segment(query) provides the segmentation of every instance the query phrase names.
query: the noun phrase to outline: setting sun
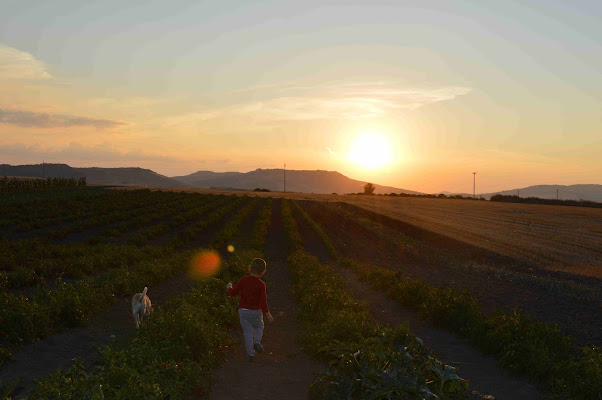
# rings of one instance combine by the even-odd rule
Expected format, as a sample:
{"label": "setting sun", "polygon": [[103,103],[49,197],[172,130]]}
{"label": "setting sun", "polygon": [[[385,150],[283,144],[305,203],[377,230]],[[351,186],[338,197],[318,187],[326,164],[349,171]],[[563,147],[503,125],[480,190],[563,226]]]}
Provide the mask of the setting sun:
{"label": "setting sun", "polygon": [[393,149],[391,144],[387,137],[383,134],[378,132],[368,132],[360,135],[354,140],[351,146],[349,154],[349,160],[355,164],[361,167],[374,169],[383,167],[389,164],[393,161],[394,157]]}

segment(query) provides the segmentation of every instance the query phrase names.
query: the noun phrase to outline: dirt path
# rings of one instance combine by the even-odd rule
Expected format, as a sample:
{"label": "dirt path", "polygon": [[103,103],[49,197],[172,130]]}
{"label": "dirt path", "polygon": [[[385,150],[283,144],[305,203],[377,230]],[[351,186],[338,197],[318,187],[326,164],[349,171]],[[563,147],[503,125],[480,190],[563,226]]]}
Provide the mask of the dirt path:
{"label": "dirt path", "polygon": [[[71,366],[74,358],[79,358],[87,365],[91,365],[98,354],[95,347],[109,344],[114,341],[118,344],[126,343],[136,329],[131,312],[131,297],[119,299],[118,303],[92,317],[89,325],[66,331],[25,346],[15,353],[16,361],[5,364],[0,370],[0,381],[6,384],[19,379],[19,383],[12,393],[13,399],[20,399],[27,396],[34,383],[34,379],[43,379],[60,368],[65,369]],[[173,277],[159,284],[148,288],[148,295],[156,309],[166,302],[169,296],[177,296],[187,291],[194,283],[185,273]]]}
{"label": "dirt path", "polygon": [[296,305],[289,290],[291,282],[286,261],[286,253],[280,217],[280,202],[275,200],[265,251],[265,257],[269,268],[263,278],[267,285],[269,306],[276,321],[272,324],[266,323],[262,342],[265,349],[264,353],[256,355],[252,363],[247,362],[244,347],[244,339],[238,333],[239,343],[229,356],[229,362],[214,372],[215,385],[210,396],[210,400],[257,399],[307,399],[308,388],[313,381],[313,373],[324,370],[326,366],[311,359],[303,353],[300,345],[296,339],[300,329],[294,315]]}
{"label": "dirt path", "polygon": [[[369,284],[358,281],[357,277],[352,271],[342,268],[337,269],[343,278],[348,289],[352,290],[356,298],[361,299],[366,302],[371,313],[380,324],[395,326],[408,323],[411,332],[423,340],[426,345],[431,348],[437,359],[458,368],[459,376],[470,381],[470,388],[484,394],[494,395],[497,400],[513,399],[530,400],[543,399],[542,394],[525,379],[511,376],[500,368],[493,357],[484,357],[466,341],[458,338],[454,335],[432,327],[422,320],[412,311],[404,307],[381,292],[373,289]],[[329,254],[323,243],[319,240],[308,225],[299,218],[296,218],[300,233],[307,251],[319,258],[323,262],[330,262]]]}
{"label": "dirt path", "polygon": [[543,399],[543,395],[526,379],[511,376],[499,367],[493,357],[484,357],[465,340],[458,338],[454,335],[430,326],[418,318],[415,313],[403,307],[382,293],[371,288],[369,284],[359,281],[354,273],[341,268],[338,272],[342,275],[348,288],[354,292],[356,297],[366,301],[371,312],[379,323],[395,326],[409,322],[410,331],[423,340],[426,345],[431,348],[436,357],[440,360],[457,368],[459,376],[470,381],[470,388],[481,393],[492,395],[498,400],[510,400],[514,399],[529,400]]}

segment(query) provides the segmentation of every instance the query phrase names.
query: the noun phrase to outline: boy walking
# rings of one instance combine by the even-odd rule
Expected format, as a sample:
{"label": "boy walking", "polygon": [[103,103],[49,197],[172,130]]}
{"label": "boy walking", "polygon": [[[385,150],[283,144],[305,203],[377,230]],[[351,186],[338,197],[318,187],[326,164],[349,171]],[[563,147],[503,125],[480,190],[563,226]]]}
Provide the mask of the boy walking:
{"label": "boy walking", "polygon": [[249,267],[249,275],[240,279],[233,288],[231,281],[227,285],[227,293],[231,296],[235,296],[240,295],[239,304],[239,315],[245,340],[245,346],[247,353],[249,362],[253,362],[255,350],[260,353],[264,351],[261,342],[264,326],[263,313],[270,322],[274,321],[269,309],[267,301],[266,284],[259,278],[264,275],[266,271],[266,262],[260,258],[254,258]]}

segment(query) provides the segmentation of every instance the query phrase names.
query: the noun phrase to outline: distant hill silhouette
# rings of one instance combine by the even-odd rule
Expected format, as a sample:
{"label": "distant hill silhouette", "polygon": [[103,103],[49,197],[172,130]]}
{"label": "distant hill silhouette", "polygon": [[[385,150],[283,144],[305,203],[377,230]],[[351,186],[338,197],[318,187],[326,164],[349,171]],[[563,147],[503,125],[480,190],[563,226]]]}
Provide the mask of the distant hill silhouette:
{"label": "distant hill silhouette", "polygon": [[[0,164],[0,176],[33,177],[54,177],[75,178],[86,177],[88,184],[131,186],[142,186],[172,188],[224,188],[244,190],[263,189],[274,191],[284,191],[284,169],[259,169],[245,173],[237,172],[223,172],[199,171],[185,176],[167,177],[151,170],[134,167],[124,168],[82,168],[72,167],[66,164],[50,164],[16,165]],[[335,171],[313,170],[286,170],[286,192],[294,192],[326,194],[331,193],[361,193],[366,182],[349,178]],[[546,199],[556,199],[557,191],[559,200],[580,200],[602,202],[602,184],[579,184],[577,185],[540,185],[476,195],[489,200],[494,194],[509,195],[520,195],[520,197],[536,197]],[[380,185],[371,181],[376,187],[375,194],[401,193],[414,194],[423,194],[415,191]],[[447,195],[457,194],[469,197],[473,194],[441,192]]]}
{"label": "distant hill silhouette", "polygon": [[209,180],[215,180],[229,178],[238,176],[244,174],[237,172],[224,172],[220,173],[209,171],[200,171],[184,176],[176,176],[171,178],[185,182],[195,187],[205,187],[205,182]]}
{"label": "distant hill silhouette", "polygon": [[[4,164],[0,166],[0,176],[45,177],[55,177],[78,178],[85,176],[88,184],[161,187],[170,188],[220,188],[250,190],[258,188],[274,191],[284,191],[284,169],[259,169],[245,173],[235,172],[225,172],[199,171],[186,176],[166,177],[151,170],[139,168],[78,168],[63,164],[10,165]],[[363,192],[363,186],[368,182],[351,179],[335,171],[310,170],[286,170],[286,192],[321,193],[358,193]],[[418,192],[372,183],[376,186],[375,194],[397,193],[420,194]]]}
{"label": "distant hill silhouette", "polygon": [[535,197],[545,199],[556,199],[558,195],[558,200],[580,200],[602,202],[602,185],[596,184],[577,184],[575,185],[537,185],[516,189],[484,194],[482,196],[488,199],[495,194],[508,195],[518,195],[521,197]]}
{"label": "distant hill silhouette", "polygon": [[170,188],[187,188],[191,186],[189,184],[158,174],[151,170],[133,167],[129,168],[83,168],[71,167],[65,164],[46,164],[24,165],[11,166],[3,163],[0,167],[0,175],[5,176],[28,177],[56,177],[75,178],[86,177],[87,184],[112,185],[161,187]]}
{"label": "distant hill silhouette", "polygon": [[[476,197],[482,197],[489,200],[494,195],[498,194],[506,196],[519,196],[522,198],[533,197],[545,199],[556,199],[558,195],[559,200],[578,200],[602,202],[602,185],[598,184],[577,184],[575,185],[537,185],[514,189],[495,192],[479,194],[477,193]],[[472,194],[462,193],[457,193],[441,192],[447,195],[455,194],[472,197]]]}
{"label": "distant hill silhouette", "polygon": [[[284,191],[284,169],[258,169],[245,173],[230,172],[218,173],[206,171],[200,171],[189,175],[174,177],[195,187],[212,188],[231,188],[252,190],[256,188],[267,189],[274,191]],[[286,170],[286,192],[318,193],[337,193],[342,194],[363,192],[363,186],[368,182],[351,179],[335,171],[313,170]],[[394,193],[420,194],[418,192],[387,186],[375,184],[375,194]]]}

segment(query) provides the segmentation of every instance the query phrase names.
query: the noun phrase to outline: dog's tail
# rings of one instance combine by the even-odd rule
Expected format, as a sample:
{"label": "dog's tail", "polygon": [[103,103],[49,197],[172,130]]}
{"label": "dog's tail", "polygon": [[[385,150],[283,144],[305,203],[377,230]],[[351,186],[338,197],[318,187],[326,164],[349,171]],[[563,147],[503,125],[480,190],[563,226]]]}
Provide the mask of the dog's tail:
{"label": "dog's tail", "polygon": [[142,300],[143,300],[147,293],[147,289],[149,288],[145,287],[144,288],[144,289],[142,293]]}

